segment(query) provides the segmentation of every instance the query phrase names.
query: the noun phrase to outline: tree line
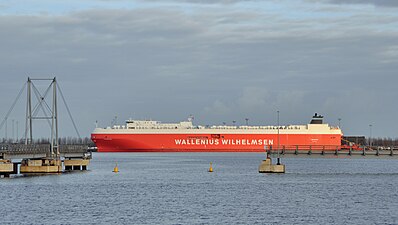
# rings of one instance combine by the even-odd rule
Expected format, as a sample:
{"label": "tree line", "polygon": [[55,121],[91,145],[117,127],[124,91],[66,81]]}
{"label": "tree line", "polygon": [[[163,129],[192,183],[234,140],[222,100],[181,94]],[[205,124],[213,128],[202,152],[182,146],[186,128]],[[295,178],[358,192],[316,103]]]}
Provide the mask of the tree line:
{"label": "tree line", "polygon": [[373,145],[371,146],[398,146],[398,138],[392,139],[394,138],[372,138],[371,137],[370,142],[368,138],[368,143],[370,143]]}

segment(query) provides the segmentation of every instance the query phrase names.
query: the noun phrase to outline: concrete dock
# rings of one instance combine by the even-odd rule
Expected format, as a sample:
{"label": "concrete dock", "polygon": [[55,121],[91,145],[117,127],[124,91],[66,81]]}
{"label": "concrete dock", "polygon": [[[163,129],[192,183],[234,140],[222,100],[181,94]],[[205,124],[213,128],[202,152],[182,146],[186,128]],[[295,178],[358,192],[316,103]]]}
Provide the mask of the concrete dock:
{"label": "concrete dock", "polygon": [[262,161],[259,167],[259,173],[285,173],[285,165],[281,164],[272,164],[272,159],[270,158],[266,158],[266,159]]}
{"label": "concrete dock", "polygon": [[87,170],[87,168],[92,157],[92,155],[87,145],[61,145],[59,149],[59,154],[55,155],[49,155],[50,145],[48,144],[33,145],[15,144],[0,144],[0,176],[7,177],[16,174],[40,174],[61,173],[67,171]]}

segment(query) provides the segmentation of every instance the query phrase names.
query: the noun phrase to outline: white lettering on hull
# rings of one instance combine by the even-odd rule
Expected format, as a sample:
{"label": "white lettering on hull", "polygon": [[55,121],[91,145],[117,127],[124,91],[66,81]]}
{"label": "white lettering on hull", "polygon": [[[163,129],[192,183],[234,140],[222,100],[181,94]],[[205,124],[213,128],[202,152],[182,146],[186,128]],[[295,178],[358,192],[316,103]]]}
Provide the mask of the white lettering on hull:
{"label": "white lettering on hull", "polygon": [[261,139],[210,139],[175,139],[175,144],[178,145],[234,145],[249,146],[251,145],[256,146],[273,145],[274,141],[275,140]]}

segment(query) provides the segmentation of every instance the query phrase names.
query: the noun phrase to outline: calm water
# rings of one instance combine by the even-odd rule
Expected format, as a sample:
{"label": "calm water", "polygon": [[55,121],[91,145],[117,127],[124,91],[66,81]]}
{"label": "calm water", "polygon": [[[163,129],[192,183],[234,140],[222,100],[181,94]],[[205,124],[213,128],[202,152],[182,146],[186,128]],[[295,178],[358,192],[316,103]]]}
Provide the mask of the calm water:
{"label": "calm water", "polygon": [[[0,179],[0,195],[1,209],[0,224],[398,224],[398,160],[358,159],[282,159],[287,166],[286,174],[258,174],[258,167],[263,157],[263,154],[243,153],[129,153],[95,153],[89,167],[90,171],[57,175],[8,179]],[[111,172],[117,161],[121,173],[115,174]],[[207,173],[209,162],[213,162],[214,173]]]}

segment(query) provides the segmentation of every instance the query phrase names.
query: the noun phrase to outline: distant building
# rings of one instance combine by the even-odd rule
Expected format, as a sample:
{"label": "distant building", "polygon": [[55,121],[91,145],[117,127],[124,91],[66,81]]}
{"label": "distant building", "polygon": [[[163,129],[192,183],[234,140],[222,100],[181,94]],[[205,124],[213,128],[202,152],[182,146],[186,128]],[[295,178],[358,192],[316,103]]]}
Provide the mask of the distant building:
{"label": "distant building", "polygon": [[342,139],[342,145],[349,145],[349,143],[353,143],[357,145],[366,145],[366,140],[365,136],[343,136]]}

